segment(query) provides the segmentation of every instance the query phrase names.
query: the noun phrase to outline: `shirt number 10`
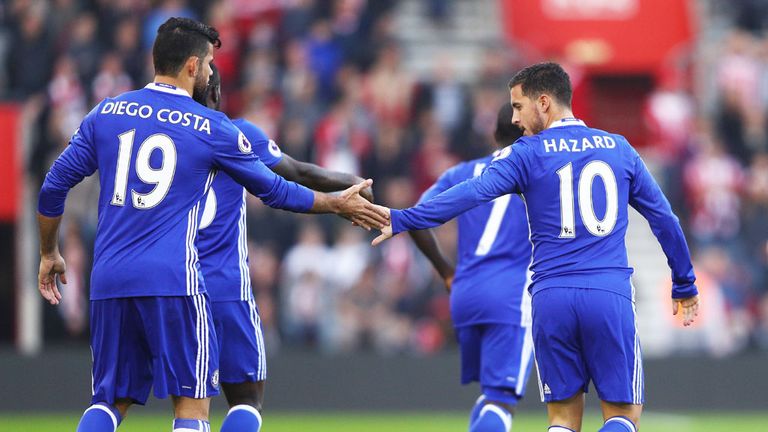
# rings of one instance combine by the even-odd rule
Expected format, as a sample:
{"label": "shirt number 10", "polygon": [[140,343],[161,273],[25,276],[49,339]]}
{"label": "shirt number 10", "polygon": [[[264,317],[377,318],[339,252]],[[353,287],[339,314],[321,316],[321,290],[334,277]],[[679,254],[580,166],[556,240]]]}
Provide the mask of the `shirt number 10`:
{"label": "shirt number 10", "polygon": [[[616,179],[613,170],[606,162],[594,160],[586,164],[580,174],[578,184],[578,200],[580,213],[583,224],[592,235],[600,237],[606,236],[611,233],[615,226],[618,214],[618,195]],[[573,169],[572,164],[570,162],[557,171],[560,181],[561,227],[559,238],[575,238],[575,215]],[[605,214],[602,219],[598,219],[594,210],[592,187],[594,180],[598,176],[602,179],[605,189]]]}

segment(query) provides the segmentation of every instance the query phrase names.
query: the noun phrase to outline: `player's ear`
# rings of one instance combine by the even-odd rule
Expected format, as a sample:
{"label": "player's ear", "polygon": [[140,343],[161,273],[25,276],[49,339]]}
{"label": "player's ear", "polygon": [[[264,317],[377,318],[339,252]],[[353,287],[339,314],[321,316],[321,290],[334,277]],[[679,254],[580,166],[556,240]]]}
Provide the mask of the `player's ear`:
{"label": "player's ear", "polygon": [[542,113],[546,113],[550,107],[551,105],[551,98],[546,94],[542,94],[538,97],[537,102],[537,106]]}
{"label": "player's ear", "polygon": [[191,77],[196,77],[201,63],[199,57],[195,56],[190,56],[187,60],[184,67],[184,71]]}

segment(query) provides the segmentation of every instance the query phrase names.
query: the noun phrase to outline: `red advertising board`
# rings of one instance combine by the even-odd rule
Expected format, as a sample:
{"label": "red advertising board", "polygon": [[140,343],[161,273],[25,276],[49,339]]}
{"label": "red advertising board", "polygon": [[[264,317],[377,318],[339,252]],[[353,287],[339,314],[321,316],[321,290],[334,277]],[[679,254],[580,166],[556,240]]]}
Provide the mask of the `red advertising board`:
{"label": "red advertising board", "polygon": [[9,104],[0,104],[0,222],[15,222],[18,208],[19,189],[21,186],[19,161],[17,152],[20,145],[18,141],[20,109],[17,105]]}
{"label": "red advertising board", "polygon": [[516,45],[532,51],[538,58],[563,58],[570,62],[585,65],[591,72],[608,73],[637,73],[656,72],[661,64],[691,41],[694,31],[692,4],[687,0],[500,0],[504,18],[503,26],[507,37]]}

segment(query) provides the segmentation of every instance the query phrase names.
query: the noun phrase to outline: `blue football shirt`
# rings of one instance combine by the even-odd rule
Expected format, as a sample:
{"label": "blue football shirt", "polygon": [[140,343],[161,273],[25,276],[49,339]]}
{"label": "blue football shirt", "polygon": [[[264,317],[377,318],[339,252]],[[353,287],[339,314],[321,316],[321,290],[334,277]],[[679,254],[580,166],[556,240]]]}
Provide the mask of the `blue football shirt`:
{"label": "blue football shirt", "polygon": [[[223,301],[248,300],[252,298],[252,292],[249,273],[248,260],[245,189],[225,173],[218,173],[208,193],[200,227],[198,247],[201,267],[211,301]],[[253,151],[268,168],[279,163],[282,159],[281,151],[275,142],[269,139],[261,128],[243,119],[232,120],[252,145]]]}
{"label": "blue football shirt", "polygon": [[531,294],[550,287],[576,287],[609,290],[633,299],[633,293],[629,279],[633,270],[628,264],[626,248],[624,241],[628,222],[628,204],[633,206],[647,219],[665,254],[672,271],[672,298],[685,298],[697,294],[694,274],[687,245],[681,227],[668,202],[638,154],[622,136],[587,127],[578,119],[562,119],[537,135],[520,138],[514,146],[507,147],[481,175],[466,181],[411,209],[391,211],[393,233],[434,227],[479,204],[509,193],[522,193],[527,207],[533,250]]}
{"label": "blue football shirt", "polygon": [[99,211],[91,283],[91,300],[143,296],[176,296],[193,295],[206,290],[200,273],[196,243],[202,200],[218,170],[225,172],[270,206],[304,212],[312,208],[314,192],[297,184],[286,181],[269,170],[252,151],[251,144],[224,114],[209,109],[197,103],[183,90],[170,86],[152,83],[143,89],[125,93],[113,99],[105,99],[86,116],[65,150],[53,164],[40,191],[38,210],[43,215],[52,217],[61,215],[68,190],[98,169],[100,176]]}
{"label": "blue football shirt", "polygon": [[[524,325],[530,317],[530,300],[525,292],[527,274],[531,259],[531,248],[525,205],[521,197],[515,194],[507,194],[462,213],[457,218],[458,226],[457,262],[450,297],[452,318],[455,326],[461,326],[488,323],[498,323]],[[479,175],[500,152],[490,156],[458,164],[447,171],[422,195],[420,202],[427,201],[455,185]]]}

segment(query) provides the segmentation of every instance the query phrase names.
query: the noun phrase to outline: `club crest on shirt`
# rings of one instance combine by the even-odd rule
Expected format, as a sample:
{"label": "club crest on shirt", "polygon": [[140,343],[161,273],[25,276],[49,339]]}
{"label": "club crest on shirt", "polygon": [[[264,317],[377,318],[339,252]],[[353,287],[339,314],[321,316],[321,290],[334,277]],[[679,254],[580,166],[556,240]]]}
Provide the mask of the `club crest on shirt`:
{"label": "club crest on shirt", "polygon": [[240,132],[238,138],[238,147],[241,152],[244,153],[248,154],[252,152],[252,147],[251,143],[250,143],[242,132]]}

